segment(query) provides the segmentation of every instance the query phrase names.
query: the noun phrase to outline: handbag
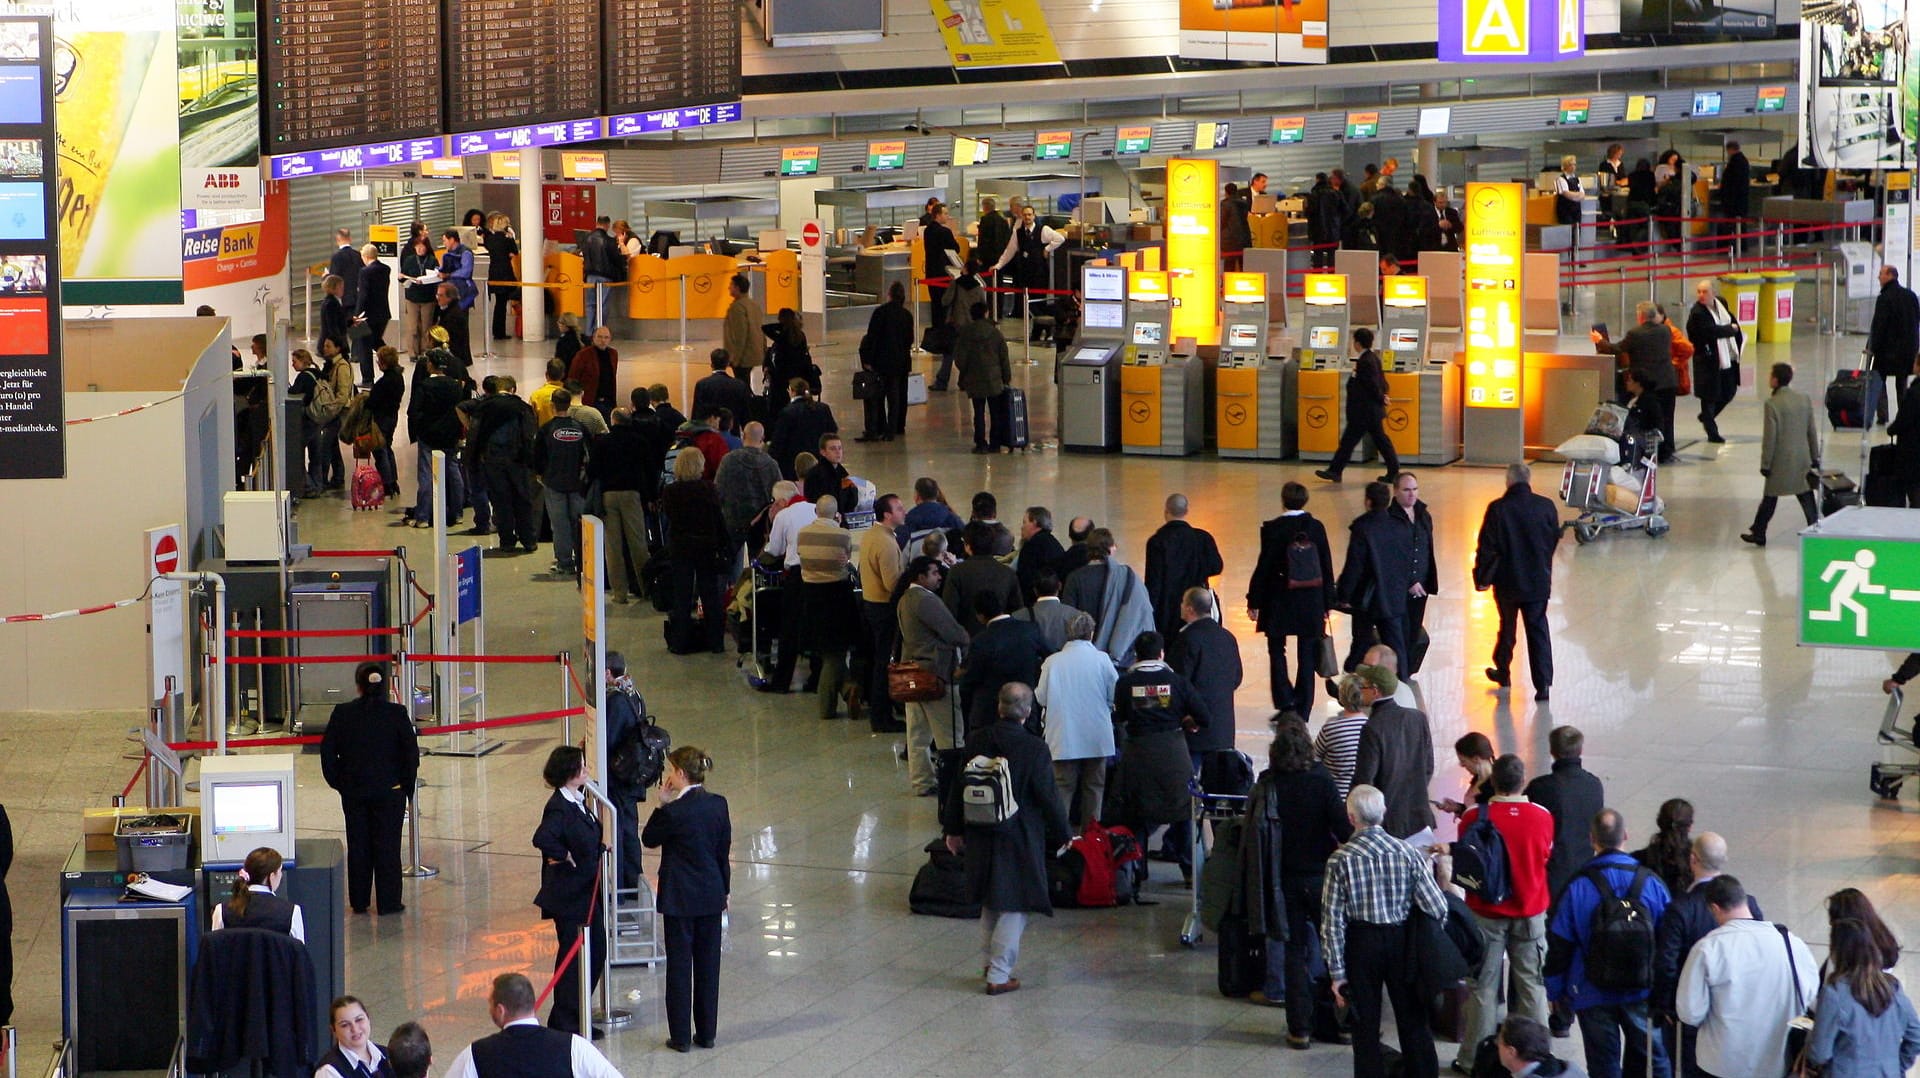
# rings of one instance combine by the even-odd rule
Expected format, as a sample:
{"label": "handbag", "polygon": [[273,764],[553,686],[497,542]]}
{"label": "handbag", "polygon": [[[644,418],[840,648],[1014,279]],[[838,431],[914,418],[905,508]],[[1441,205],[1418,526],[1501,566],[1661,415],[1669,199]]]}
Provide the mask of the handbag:
{"label": "handbag", "polygon": [[1339,677],[1342,672],[1340,658],[1328,624],[1323,629],[1323,633],[1319,643],[1319,653],[1316,672],[1323,680]]}
{"label": "handbag", "polygon": [[884,384],[879,374],[871,370],[862,369],[854,372],[852,380],[852,395],[855,400],[864,401],[880,398],[883,394]]}
{"label": "handbag", "polygon": [[928,325],[923,332],[920,344],[920,351],[945,355],[951,348],[953,331],[951,325],[942,320]]}
{"label": "handbag", "polygon": [[1780,934],[1788,955],[1790,974],[1794,986],[1795,1013],[1788,1023],[1784,1054],[1789,1076],[1810,1075],[1817,1072],[1806,1058],[1813,1023],[1810,1010],[1801,991],[1797,971],[1797,963],[1792,950],[1790,933],[1786,925],[1774,924]]}
{"label": "handbag", "polygon": [[889,699],[899,703],[924,703],[940,699],[948,693],[947,684],[930,669],[918,662],[907,661],[889,663],[887,670]]}

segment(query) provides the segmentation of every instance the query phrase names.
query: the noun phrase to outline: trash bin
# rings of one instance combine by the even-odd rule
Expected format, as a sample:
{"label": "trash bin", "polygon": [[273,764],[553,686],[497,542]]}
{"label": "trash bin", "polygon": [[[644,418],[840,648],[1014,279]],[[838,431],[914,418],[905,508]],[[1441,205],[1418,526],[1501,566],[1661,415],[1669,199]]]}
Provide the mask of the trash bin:
{"label": "trash bin", "polygon": [[1757,332],[1760,309],[1760,297],[1763,279],[1760,273],[1752,272],[1722,274],[1718,279],[1720,299],[1724,302],[1748,340],[1753,340]]}
{"label": "trash bin", "polygon": [[1791,341],[1794,316],[1794,289],[1799,279],[1794,271],[1774,270],[1761,273],[1760,319],[1758,326],[1758,340],[1770,343]]}

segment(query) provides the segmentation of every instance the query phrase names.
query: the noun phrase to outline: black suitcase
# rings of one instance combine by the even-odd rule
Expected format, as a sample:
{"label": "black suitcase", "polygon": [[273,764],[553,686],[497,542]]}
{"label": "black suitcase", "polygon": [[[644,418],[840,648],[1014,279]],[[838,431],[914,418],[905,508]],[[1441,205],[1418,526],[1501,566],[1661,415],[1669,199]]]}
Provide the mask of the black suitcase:
{"label": "black suitcase", "polygon": [[1222,995],[1231,998],[1243,998],[1264,985],[1266,972],[1265,939],[1251,936],[1244,915],[1229,914],[1221,920],[1218,936],[1218,987]]}
{"label": "black suitcase", "polygon": [[1841,370],[1826,388],[1824,400],[1830,422],[1835,429],[1861,429],[1866,425],[1865,405],[1868,373],[1860,370]]}
{"label": "black suitcase", "polygon": [[909,907],[912,913],[966,919],[978,919],[982,913],[980,905],[972,901],[968,890],[963,858],[947,851],[943,837],[932,840],[925,848],[930,859],[916,874],[909,893]]}
{"label": "black suitcase", "polygon": [[1863,487],[1864,503],[1869,506],[1901,508],[1905,506],[1905,497],[1896,473],[1895,446],[1891,444],[1883,444],[1872,448],[1869,454],[1869,464]]}
{"label": "black suitcase", "polygon": [[671,612],[673,603],[670,559],[663,555],[655,555],[648,560],[641,570],[642,583],[656,611],[663,613]]}
{"label": "black suitcase", "polygon": [[1851,478],[1839,471],[1823,471],[1817,473],[1821,516],[1828,516],[1838,512],[1842,509],[1861,504],[1861,491]]}
{"label": "black suitcase", "polygon": [[1027,400],[1024,390],[1009,386],[1005,391],[1006,399],[1005,405],[1007,429],[1006,433],[1008,446],[1013,449],[1026,450],[1030,444],[1030,436]]}

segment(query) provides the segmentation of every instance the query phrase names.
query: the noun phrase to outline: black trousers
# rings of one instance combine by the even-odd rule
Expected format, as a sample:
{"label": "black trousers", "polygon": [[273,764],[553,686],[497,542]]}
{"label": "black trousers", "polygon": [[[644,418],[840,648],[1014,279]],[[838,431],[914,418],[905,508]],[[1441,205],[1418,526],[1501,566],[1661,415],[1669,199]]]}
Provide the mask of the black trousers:
{"label": "black trousers", "polygon": [[489,496],[499,545],[505,547],[518,544],[530,547],[536,545],[539,537],[539,528],[535,517],[531,474],[527,466],[509,463],[484,462],[482,466],[485,486]]}
{"label": "black trousers", "polygon": [[390,319],[369,319],[365,324],[369,332],[363,337],[355,339],[351,342],[352,354],[357,361],[362,375],[362,384],[369,386],[375,381],[374,361],[377,350],[385,346],[384,333],[391,321]]}
{"label": "black trousers", "polygon": [[[1315,685],[1321,634],[1291,635],[1269,632],[1267,639],[1271,699],[1276,712],[1292,711],[1304,717],[1310,716],[1315,694]],[[1287,659],[1288,640],[1293,640],[1295,658],[1291,672]]]}
{"label": "black trousers", "polygon": [[973,440],[976,447],[998,447],[1010,445],[1009,426],[1009,413],[1010,395],[1004,391],[992,397],[970,397],[973,417]]}
{"label": "black trousers", "polygon": [[1335,455],[1326,469],[1337,476],[1343,473],[1362,437],[1367,437],[1384,460],[1387,474],[1396,476],[1400,470],[1397,454],[1384,428],[1384,414],[1358,414],[1349,410]]}
{"label": "black trousers", "polygon": [[1674,424],[1678,392],[1675,387],[1654,391],[1661,402],[1663,413],[1661,427],[1663,441],[1659,454],[1659,461],[1663,463],[1671,460],[1677,450],[1677,445]]}
{"label": "black trousers", "polygon": [[1396,650],[1401,676],[1411,676],[1417,674],[1424,663],[1427,647],[1424,642],[1424,620],[1428,599],[1424,597],[1408,597],[1404,633],[1405,651]]}
{"label": "black trousers", "polygon": [[616,830],[618,846],[619,876],[616,885],[621,891],[638,888],[642,872],[642,859],[643,853],[637,811],[641,798],[637,793],[620,791],[610,794],[616,810]]}
{"label": "black trousers", "polygon": [[[805,603],[802,598],[803,586],[800,570],[796,567],[787,569],[783,574],[780,595],[780,611],[781,617],[772,683],[778,691],[788,691],[802,649],[801,640],[803,633]],[[816,655],[809,663],[809,683],[817,682],[819,671],[819,661]]]}
{"label": "black trousers", "polygon": [[1699,400],[1699,418],[1704,430],[1710,439],[1716,439],[1721,437],[1717,424],[1717,418],[1730,402],[1731,397],[1722,395],[1717,397],[1701,396]]}
{"label": "black trousers", "polygon": [[[1763,539],[1776,511],[1778,496],[1769,495],[1763,497],[1756,511],[1751,531]],[[1814,491],[1808,490],[1795,495],[1800,504],[1807,524],[1811,525],[1818,520],[1818,506]]]}
{"label": "black trousers", "polygon": [[1349,922],[1346,934],[1346,993],[1351,1007],[1355,1078],[1385,1078],[1386,1073],[1380,1038],[1383,992],[1393,1007],[1400,1046],[1403,1078],[1437,1078],[1438,1068],[1437,1054],[1428,1022],[1427,1001],[1420,998],[1406,970],[1404,926]]}
{"label": "black trousers", "polygon": [[[580,1008],[577,957],[574,963],[566,964],[566,974],[554,988],[547,1026],[550,1028],[579,1035],[585,1033]],[[606,970],[607,956],[605,952],[604,910],[596,901],[589,931],[591,937],[593,966],[591,976],[592,989],[596,992]],[[555,972],[559,972],[578,936],[584,922],[570,917],[554,918],[556,937]]]}
{"label": "black trousers", "polygon": [[[671,567],[673,579],[673,604],[669,619],[669,646],[679,654],[704,648],[712,652],[724,652],[726,625],[722,598],[725,572],[718,568],[697,567],[674,561]],[[706,613],[699,626],[700,638],[695,638],[694,616],[696,600]]]}
{"label": "black trousers", "polygon": [[1352,638],[1348,652],[1343,662],[1343,669],[1351,674],[1364,660],[1364,653],[1376,643],[1391,649],[1396,657],[1400,676],[1404,677],[1416,672],[1409,669],[1410,661],[1409,648],[1412,638],[1409,628],[1409,617],[1405,612],[1395,616],[1375,617],[1356,612],[1352,616]]}
{"label": "black trousers", "polygon": [[895,613],[891,603],[864,601],[860,603],[864,629],[867,633],[871,655],[867,691],[867,707],[870,724],[876,729],[893,721],[893,707],[888,694],[887,668],[893,652],[893,642],[898,631]]}
{"label": "black trousers", "polygon": [[1869,372],[1869,376],[1878,380],[1878,392],[1876,396],[1875,410],[1877,421],[1882,424],[1888,423],[1890,413],[1888,388],[1887,383],[1890,378],[1894,382],[1895,397],[1901,401],[1905,400],[1910,379],[1909,375],[1889,375],[1876,372]]}
{"label": "black trousers", "polygon": [[664,916],[667,962],[666,1005],[670,1042],[687,1045],[692,1039],[704,1045],[712,1044],[716,1034],[721,952],[721,914],[694,917]]}
{"label": "black trousers", "polygon": [[383,912],[402,908],[401,848],[406,799],[405,791],[395,790],[380,796],[342,795],[342,802],[348,862],[349,907],[357,912],[365,910],[377,887],[379,910]]}
{"label": "black trousers", "polygon": [[1531,680],[1536,690],[1551,687],[1553,677],[1553,666],[1551,644],[1546,615],[1546,600],[1520,603],[1502,598],[1496,589],[1495,598],[1498,615],[1498,628],[1491,664],[1503,675],[1508,674],[1516,643],[1516,619],[1524,626]]}
{"label": "black trousers", "polygon": [[508,315],[510,302],[519,299],[519,288],[514,286],[498,286],[488,283],[488,295],[491,311],[491,334],[493,341],[498,342],[509,339]]}

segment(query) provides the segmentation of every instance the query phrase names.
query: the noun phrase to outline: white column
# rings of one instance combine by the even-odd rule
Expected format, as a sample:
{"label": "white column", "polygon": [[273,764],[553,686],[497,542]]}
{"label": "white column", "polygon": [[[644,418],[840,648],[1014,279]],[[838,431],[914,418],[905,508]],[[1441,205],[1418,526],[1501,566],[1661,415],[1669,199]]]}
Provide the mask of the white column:
{"label": "white column", "polygon": [[[520,278],[528,283],[544,281],[544,206],[542,196],[541,150],[535,148],[520,150],[519,209],[521,260]],[[522,340],[544,340],[547,295],[544,289],[523,287],[521,291],[522,315]]]}

